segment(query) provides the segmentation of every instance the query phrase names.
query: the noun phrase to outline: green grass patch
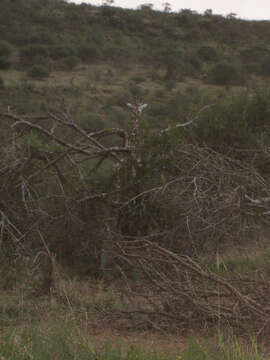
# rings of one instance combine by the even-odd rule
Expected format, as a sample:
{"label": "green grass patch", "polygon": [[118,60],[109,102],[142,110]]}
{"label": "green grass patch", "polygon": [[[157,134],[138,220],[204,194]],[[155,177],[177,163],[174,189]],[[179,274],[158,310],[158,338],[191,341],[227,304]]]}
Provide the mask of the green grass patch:
{"label": "green grass patch", "polygon": [[109,339],[102,343],[98,344],[91,340],[91,336],[84,334],[76,325],[72,323],[64,323],[42,328],[38,326],[17,328],[12,327],[3,335],[0,344],[0,357],[6,360],[23,360],[34,359],[45,360],[50,359],[65,360],[69,359],[86,360],[194,360],[259,360],[261,359],[255,342],[251,341],[248,345],[241,344],[236,338],[232,338],[226,341],[221,335],[219,338],[219,342],[212,348],[195,339],[190,340],[186,351],[173,353],[158,349],[146,350],[140,346],[130,345],[120,340],[115,342]]}
{"label": "green grass patch", "polygon": [[215,260],[204,262],[204,264],[207,268],[209,270],[216,273],[221,276],[228,277],[234,273],[238,273],[244,275],[248,275],[256,279],[260,275],[264,274],[268,276],[270,275],[270,249],[265,249],[264,251],[257,254],[254,254],[246,252],[241,256],[236,256],[226,257],[225,259],[217,253]]}

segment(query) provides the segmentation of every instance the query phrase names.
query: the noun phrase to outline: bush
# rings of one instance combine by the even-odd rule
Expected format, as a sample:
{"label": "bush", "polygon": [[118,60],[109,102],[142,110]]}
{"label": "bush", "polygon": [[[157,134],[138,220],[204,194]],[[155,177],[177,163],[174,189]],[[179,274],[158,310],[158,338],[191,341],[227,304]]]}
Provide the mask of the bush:
{"label": "bush", "polygon": [[130,93],[126,90],[122,89],[116,92],[115,92],[113,96],[106,99],[106,106],[118,106],[122,108],[125,108],[129,98]]}
{"label": "bush", "polygon": [[78,50],[78,56],[85,62],[94,62],[100,59],[101,57],[101,53],[99,49],[95,46],[83,45]]}
{"label": "bush", "polygon": [[12,46],[7,42],[5,41],[0,41],[0,57],[6,57],[10,55],[11,55],[11,54],[13,50]]}
{"label": "bush", "polygon": [[3,56],[1,56],[0,59],[0,70],[6,70],[10,69],[12,63],[11,62],[7,57]]}
{"label": "bush", "polygon": [[[197,139],[218,151],[230,152],[230,156],[232,156],[231,148],[237,147],[237,150],[250,148],[254,149],[264,140],[268,139],[266,144],[269,144],[269,137],[267,133],[268,119],[269,89],[260,88],[253,91],[240,91],[232,95],[222,96],[215,105],[206,112],[202,114],[202,119],[196,129]],[[250,156],[245,152],[240,155],[240,152],[236,152],[234,156]],[[256,166],[257,159],[252,157],[252,164]]]}
{"label": "bush", "polygon": [[30,44],[32,45],[28,45],[22,49],[20,55],[21,63],[24,65],[32,65],[36,63],[37,63],[37,58],[41,58],[40,57],[44,58],[48,58],[49,56],[49,51],[47,46],[41,45],[36,45]]}
{"label": "bush", "polygon": [[243,48],[239,50],[239,55],[243,63],[253,62],[257,62],[261,59],[268,55],[269,55],[270,51],[266,48],[261,46],[254,46],[256,47],[248,48]]}
{"label": "bush", "polygon": [[63,58],[59,63],[60,67],[65,70],[70,71],[74,69],[80,62],[80,58],[79,58],[75,56],[70,56]]}
{"label": "bush", "polygon": [[243,66],[245,67],[243,67],[246,73],[260,75],[261,73],[261,67],[259,63],[255,63],[255,62],[253,63],[248,63]]}
{"label": "bush", "polygon": [[4,80],[0,75],[0,89],[3,89],[4,87]]}
{"label": "bush", "polygon": [[33,34],[31,34],[27,42],[27,43],[32,44],[54,44],[56,40],[54,32],[49,32],[44,29],[45,30],[41,30],[41,32],[37,32]]}
{"label": "bush", "polygon": [[270,56],[268,56],[268,57],[264,59],[260,66],[260,69],[261,75],[268,77],[270,76]]}
{"label": "bush", "polygon": [[80,126],[85,130],[88,131],[95,131],[102,130],[104,127],[104,121],[100,114],[90,112],[92,113],[86,113],[82,115],[79,121]]}
{"label": "bush", "polygon": [[41,80],[49,77],[50,73],[49,69],[46,66],[42,65],[35,65],[29,70],[28,75],[28,76],[34,79],[36,79]]}
{"label": "bush", "polygon": [[216,61],[218,57],[218,56],[217,52],[215,48],[211,46],[202,46],[198,51],[198,55],[201,60],[206,61]]}
{"label": "bush", "polygon": [[143,96],[143,90],[139,85],[138,86],[135,82],[131,81],[130,82],[128,85],[128,90],[131,95],[136,96]]}
{"label": "bush", "polygon": [[107,47],[104,51],[104,56],[111,62],[121,62],[125,60],[130,59],[132,56],[130,52],[130,48],[128,46],[124,48],[122,47]]}
{"label": "bush", "polygon": [[145,76],[139,75],[135,75],[137,76],[133,76],[131,79],[133,82],[137,84],[142,83],[145,81]]}
{"label": "bush", "polygon": [[54,46],[50,47],[49,51],[50,53],[50,57],[55,60],[61,59],[63,58],[70,57],[75,55],[75,52],[73,48],[69,46],[61,45],[57,45],[59,46]]}
{"label": "bush", "polygon": [[208,78],[209,82],[210,82],[217,85],[240,85],[244,83],[244,75],[242,69],[235,65],[230,63],[225,62],[221,62],[213,66],[210,70],[208,74]]}
{"label": "bush", "polygon": [[188,76],[195,76],[201,71],[202,65],[199,59],[194,55],[189,55],[185,56],[184,60],[182,63],[182,67],[183,75]]}

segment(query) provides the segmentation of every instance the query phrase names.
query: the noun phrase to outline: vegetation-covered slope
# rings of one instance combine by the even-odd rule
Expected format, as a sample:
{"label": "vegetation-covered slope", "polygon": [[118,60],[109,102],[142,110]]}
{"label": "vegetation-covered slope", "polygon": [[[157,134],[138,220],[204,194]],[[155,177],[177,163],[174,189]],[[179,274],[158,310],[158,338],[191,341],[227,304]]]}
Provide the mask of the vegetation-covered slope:
{"label": "vegetation-covered slope", "polygon": [[[270,188],[269,145],[269,109],[270,89],[266,86],[270,72],[269,23],[248,21],[214,15],[208,11],[203,16],[186,9],[177,14],[152,11],[148,5],[136,10],[70,4],[63,1],[2,0],[0,6],[0,87],[0,154],[0,230],[3,288],[11,289],[15,280],[41,294],[63,294],[57,287],[57,264],[63,265],[71,272],[98,278],[115,279],[121,275],[128,283],[129,298],[127,308],[108,309],[121,319],[126,316],[144,329],[150,324],[166,330],[205,324],[231,325],[239,329],[251,324],[262,334],[267,327],[269,312],[267,305],[269,271],[266,265],[260,274],[248,271],[241,275],[212,261],[217,252],[232,244],[243,244],[268,229]],[[143,282],[150,293],[136,287]],[[141,314],[133,319],[132,312]]]}

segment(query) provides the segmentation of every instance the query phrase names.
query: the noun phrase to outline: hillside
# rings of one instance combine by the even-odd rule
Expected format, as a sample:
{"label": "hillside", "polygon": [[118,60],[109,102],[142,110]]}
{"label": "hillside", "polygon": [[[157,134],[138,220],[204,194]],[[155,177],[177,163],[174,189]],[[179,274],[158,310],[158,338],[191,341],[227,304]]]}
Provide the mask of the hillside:
{"label": "hillside", "polygon": [[[177,13],[158,12],[145,5],[135,11],[106,6],[77,5],[59,0],[0,0],[0,241],[0,287],[4,293],[0,305],[0,333],[6,335],[0,346],[0,355],[8,359],[20,358],[47,358],[43,337],[47,327],[51,354],[58,351],[63,359],[73,346],[71,358],[111,358],[144,359],[135,349],[118,354],[114,347],[91,347],[87,338],[111,333],[132,337],[137,332],[155,338],[158,333],[182,338],[186,347],[185,355],[172,354],[172,358],[197,359],[259,359],[255,342],[259,345],[268,338],[270,318],[269,297],[270,266],[269,261],[270,165],[269,89],[270,65],[270,23],[266,21],[243,21],[232,16],[222,17],[207,11],[202,15],[187,9]],[[187,344],[186,334],[207,336],[215,334],[218,327],[218,346],[207,354],[198,341]],[[240,343],[255,335],[251,347],[242,352]],[[232,336],[226,346],[223,336],[232,333],[243,337],[240,342]],[[60,334],[63,352],[54,340],[55,334]],[[83,345],[77,355],[76,341]],[[21,349],[28,349],[22,357]]]}
{"label": "hillside", "polygon": [[[121,108],[136,95],[152,105],[155,116],[163,106],[163,112],[170,108],[169,99],[173,102],[173,97],[182,96],[185,91],[192,92],[201,88],[214,89],[224,86],[246,86],[263,83],[270,74],[269,64],[270,52],[269,36],[270,26],[268,22],[243,21],[232,17],[225,18],[208,12],[202,15],[186,9],[178,13],[164,13],[151,10],[151,7],[144,6],[139,10],[125,10],[109,6],[95,7],[86,4],[78,5],[56,0],[40,1],[12,1],[2,0],[0,6],[1,41],[0,46],[0,73],[3,85],[12,90],[12,104],[20,111],[39,111],[48,102],[53,106],[61,103],[63,95],[68,102],[77,103],[80,98],[80,118],[88,117],[90,110],[95,123],[103,123],[99,116],[107,117],[110,112],[110,125],[115,126],[124,116]],[[10,103],[9,90],[1,94],[3,103]],[[26,92],[31,93],[31,97],[23,98]],[[156,103],[163,97],[162,105]]]}

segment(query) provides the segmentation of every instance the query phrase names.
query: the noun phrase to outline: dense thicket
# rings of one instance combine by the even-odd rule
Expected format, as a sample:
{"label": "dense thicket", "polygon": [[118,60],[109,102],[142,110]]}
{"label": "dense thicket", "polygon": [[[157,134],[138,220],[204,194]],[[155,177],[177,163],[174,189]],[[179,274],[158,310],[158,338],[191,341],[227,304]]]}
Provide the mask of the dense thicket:
{"label": "dense thicket", "polygon": [[260,89],[241,92],[237,95],[216,99],[214,104],[194,103],[194,98],[189,97],[194,109],[187,111],[185,121],[172,121],[160,127],[151,125],[151,106],[140,116],[136,102],[131,113],[126,109],[127,129],[115,128],[86,129],[76,122],[69,111],[51,111],[35,117],[2,110],[0,119],[1,123],[1,242],[6,256],[13,258],[37,251],[41,244],[40,236],[45,238],[50,249],[59,259],[70,264],[83,266],[85,271],[95,274],[110,268],[117,256],[116,243],[121,240],[149,238],[171,250],[193,254],[209,247],[217,248],[226,241],[239,241],[251,236],[261,226],[268,223],[269,175],[269,152],[268,105],[269,89]]}
{"label": "dense thicket", "polygon": [[[217,249],[223,242],[248,238],[268,222],[269,174],[269,89],[255,86],[251,74],[269,76],[268,60],[270,51],[268,42],[270,27],[267,22],[252,22],[209,14],[200,15],[190,10],[183,10],[178,13],[161,13],[144,6],[139,10],[124,10],[108,6],[98,7],[71,4],[64,1],[43,0],[13,1],[2,0],[0,6],[0,20],[2,29],[0,37],[1,99],[0,191],[1,243],[5,259],[16,260],[35,254],[44,246],[43,239],[58,259],[91,274],[100,275],[107,269],[118,269],[122,263],[117,256],[117,242],[133,239],[149,238],[168,249],[190,254],[210,247]],[[60,70],[75,73],[69,85],[52,80],[41,87],[40,83]],[[76,82],[76,68],[79,64],[87,73],[86,81]],[[17,83],[3,77],[11,69],[23,75]],[[189,77],[196,81],[193,86],[179,87]],[[144,103],[148,105],[141,114],[138,108]]]}

